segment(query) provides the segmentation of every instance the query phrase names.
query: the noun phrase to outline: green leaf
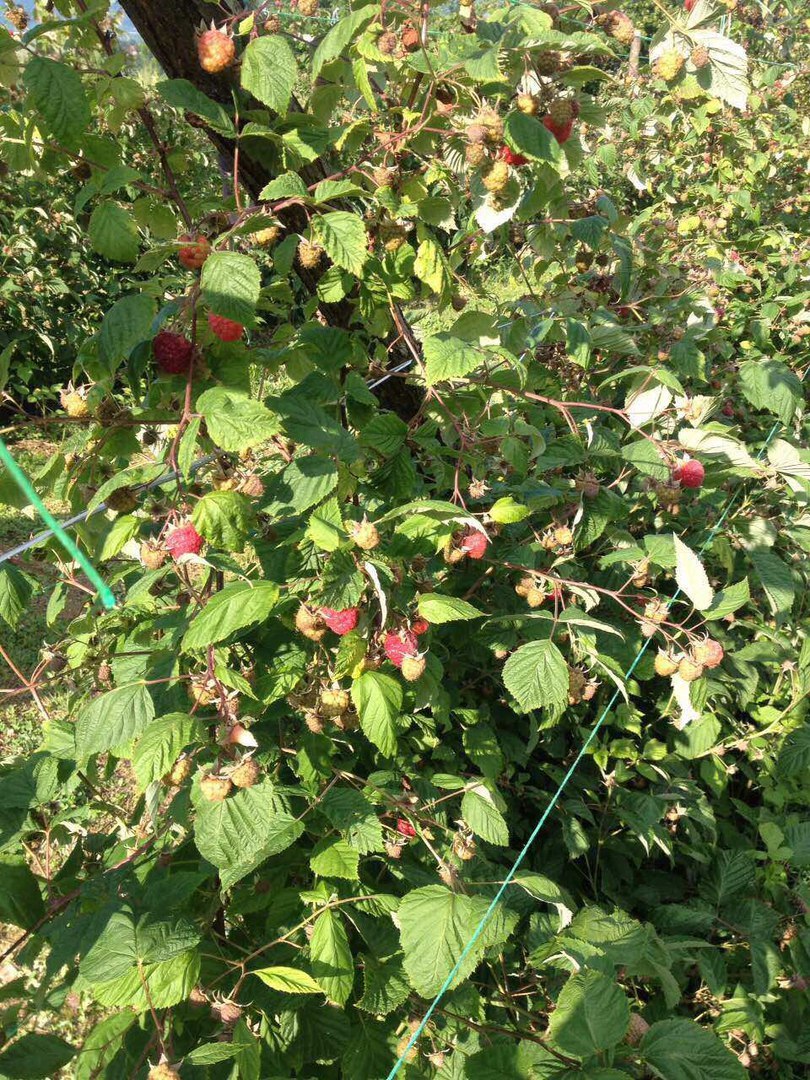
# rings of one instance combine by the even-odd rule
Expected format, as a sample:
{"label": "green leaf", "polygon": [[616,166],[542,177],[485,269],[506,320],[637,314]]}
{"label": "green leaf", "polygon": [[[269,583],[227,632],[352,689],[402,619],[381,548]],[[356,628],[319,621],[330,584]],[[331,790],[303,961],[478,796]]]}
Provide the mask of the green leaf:
{"label": "green leaf", "polygon": [[520,522],[530,515],[531,511],[528,507],[518,502],[510,495],[497,500],[490,509],[489,514],[492,520],[499,524],[512,524]]}
{"label": "green leaf", "polygon": [[139,251],[139,238],[138,229],[132,214],[116,203],[108,200],[99,203],[91,215],[88,230],[93,248],[100,254],[113,261],[120,262],[136,262]]}
{"label": "green leaf", "polygon": [[410,993],[410,988],[404,973],[401,956],[397,956],[381,961],[370,955],[364,956],[363,971],[364,988],[362,998],[357,1001],[357,1007],[376,1016],[386,1015],[396,1009],[406,1000]]}
{"label": "green leaf", "polygon": [[216,1064],[220,1062],[232,1059],[243,1053],[246,1047],[233,1043],[216,1042],[200,1045],[185,1056],[185,1061],[198,1065]]}
{"label": "green leaf", "polygon": [[243,495],[235,491],[215,490],[205,495],[195,506],[192,516],[192,521],[198,532],[210,543],[232,553],[241,553],[244,549],[245,542],[255,523],[255,516],[249,500]]}
{"label": "green leaf", "polygon": [[80,709],[76,722],[76,752],[80,759],[85,759],[92,755],[124,746],[143,730],[155,715],[153,701],[146,687],[138,683],[120,687],[100,695]]}
{"label": "green leaf", "polygon": [[687,1019],[673,1019],[656,1022],[643,1037],[640,1048],[643,1059],[660,1080],[745,1080],[746,1071],[737,1059],[711,1031]]}
{"label": "green leaf", "polygon": [[94,1080],[105,1075],[105,1070],[122,1047],[125,1035],[137,1020],[135,1013],[125,1012],[111,1015],[102,1020],[94,1026],[83,1042],[80,1055],[75,1067],[75,1080]]}
{"label": "green leaf", "polygon": [[804,868],[810,865],[810,821],[802,821],[789,825],[785,830],[785,842],[791,850],[790,863],[797,868]]}
{"label": "green leaf", "polygon": [[59,1037],[48,1034],[28,1033],[4,1048],[0,1054],[0,1073],[11,1080],[36,1080],[52,1077],[74,1057],[76,1049]]}
{"label": "green leaf", "polygon": [[241,790],[219,803],[202,800],[198,801],[194,832],[195,843],[201,855],[219,869],[222,889],[228,889],[268,858],[285,850],[302,834],[303,827],[300,822],[275,807],[272,784],[265,782],[248,789]]}
{"label": "green leaf", "polygon": [[[566,1069],[563,1074],[555,1066],[555,1060],[551,1053],[536,1043],[524,1040],[519,1042],[494,1038],[486,1047],[466,1058],[464,1076],[466,1080],[542,1080],[586,1080],[582,1075]],[[607,1080],[594,1070],[586,1079],[591,1080]]]}
{"label": "green leaf", "polygon": [[264,508],[266,513],[271,514],[276,513],[280,515],[287,509],[300,512],[318,503],[334,490],[338,482],[338,472],[334,463],[319,456],[314,456],[297,458],[284,469],[270,491],[276,500]]}
{"label": "green leaf", "polygon": [[754,881],[755,869],[753,863],[753,850],[746,849],[742,850],[723,850],[716,854],[713,860],[710,872],[701,882],[701,893],[718,908],[743,892],[747,891]]}
{"label": "green leaf", "polygon": [[740,388],[749,402],[757,409],[764,409],[779,417],[786,426],[790,424],[797,408],[801,405],[803,398],[803,389],[801,381],[783,362],[773,359],[762,358],[749,360],[740,365],[739,376]]}
{"label": "green leaf", "polygon": [[334,415],[302,393],[293,391],[273,400],[272,405],[282,422],[284,432],[295,442],[308,447],[324,450],[338,457],[347,464],[354,462],[359,454],[356,440]]}
{"label": "green leaf", "polygon": [[80,75],[70,66],[42,56],[35,56],[27,65],[24,72],[24,84],[31,104],[45,120],[56,139],[71,143],[90,125],[91,113]]}
{"label": "green leaf", "polygon": [[313,231],[334,264],[357,276],[361,276],[365,264],[368,258],[368,241],[365,226],[358,214],[342,211],[336,211],[314,218]]}
{"label": "green leaf", "polygon": [[630,1010],[626,995],[616,983],[596,970],[571,976],[561,992],[550,1018],[549,1035],[554,1045],[565,1053],[582,1058],[588,1058],[601,1051],[610,1049],[622,1040],[629,1024]]}
{"label": "green leaf", "polygon": [[703,45],[709,52],[710,63],[696,72],[697,82],[712,95],[731,106],[740,110],[746,110],[750,86],[747,75],[748,64],[745,49],[738,43],[713,30],[705,29],[695,29],[690,32],[690,45],[695,46]]}
{"label": "green leaf", "polygon": [[351,993],[354,981],[354,963],[348,940],[347,933],[340,914],[330,909],[323,912],[316,919],[310,943],[310,957],[313,976],[329,1000],[341,1005],[345,1004]]}
{"label": "green leaf", "polygon": [[320,807],[329,822],[343,833],[349,844],[361,854],[367,854],[384,849],[382,829],[379,819],[372,804],[361,792],[346,788],[330,788],[322,799]]}
{"label": "green leaf", "polygon": [[0,566],[0,616],[12,629],[16,629],[22,616],[27,609],[30,600],[33,593],[33,588],[27,576],[12,565],[7,565]]}
{"label": "green leaf", "polygon": [[662,481],[667,480],[670,476],[670,469],[664,462],[660,453],[656,446],[646,439],[629,443],[623,446],[621,450],[622,457],[636,468],[641,473],[655,480]]}
{"label": "green leaf", "polygon": [[268,183],[262,191],[260,197],[264,201],[272,201],[280,199],[293,198],[310,199],[308,188],[297,173],[287,172],[276,177]]}
{"label": "green leaf", "polygon": [[9,32],[5,27],[0,27],[0,86],[10,89],[16,86],[19,82],[20,64],[22,53],[19,49],[19,43]]}
{"label": "green leaf", "polygon": [[348,550],[335,551],[327,562],[323,569],[319,599],[322,606],[340,610],[357,605],[360,600],[366,585],[366,580],[358,570],[353,557]]}
{"label": "green leaf", "polygon": [[330,180],[326,179],[318,183],[310,196],[315,203],[324,203],[351,196],[358,196],[366,194],[365,190],[352,180]]}
{"label": "green leaf", "polygon": [[728,436],[717,435],[709,431],[689,427],[681,429],[678,433],[678,441],[694,456],[707,456],[720,458],[722,463],[735,468],[759,473],[763,467],[751,455],[740,441]]}
{"label": "green leaf", "polygon": [[280,431],[279,419],[264,405],[237,392],[230,391],[223,387],[215,387],[204,392],[197,400],[197,409],[205,419],[209,437],[223,450],[238,453],[257,446],[267,441]]}
{"label": "green leaf", "polygon": [[317,981],[308,973],[296,968],[281,966],[274,966],[251,971],[252,975],[256,976],[270,988],[286,994],[320,994],[323,990]]}
{"label": "green leaf", "polygon": [[261,273],[255,261],[250,256],[228,251],[218,251],[210,254],[203,266],[201,284],[203,299],[211,311],[246,326],[252,326],[255,321],[255,310],[259,300],[261,285]]}
{"label": "green leaf", "polygon": [[397,739],[396,720],[400,713],[403,697],[402,685],[393,677],[374,671],[367,671],[353,682],[351,690],[352,699],[359,716],[362,729],[371,742],[386,756],[392,756],[396,753]]}
{"label": "green leaf", "polygon": [[104,983],[125,974],[142,965],[163,963],[174,959],[195,946],[200,941],[200,933],[190,921],[182,916],[162,918],[149,914],[143,915],[136,923],[129,909],[120,909],[112,913],[100,935],[96,939],[80,963],[80,974],[90,984]]}
{"label": "green leaf", "polygon": [[137,742],[133,752],[132,765],[140,790],[144,790],[152,783],[162,778],[169,770],[185,747],[199,739],[202,733],[200,722],[188,715],[181,713],[171,713],[151,721]]}
{"label": "green leaf", "polygon": [[[55,800],[60,787],[58,770],[59,761],[49,753],[38,752],[27,757],[22,764],[0,775],[0,808],[30,808]],[[73,748],[71,738],[67,748],[71,757]],[[72,730],[68,728],[69,735],[72,736]]]}
{"label": "green leaf", "polygon": [[348,844],[343,838],[327,837],[317,843],[310,858],[310,865],[313,873],[326,878],[336,878],[348,880],[359,880],[359,852]]}
{"label": "green leaf", "polygon": [[461,816],[472,831],[483,840],[501,846],[507,846],[509,842],[509,834],[507,824],[500,810],[496,807],[492,793],[484,784],[478,784],[466,790],[461,802]]}
{"label": "green leaf", "polygon": [[30,929],[46,913],[39,884],[22,855],[0,856],[0,920],[23,929]]}
{"label": "green leaf", "polygon": [[676,567],[675,576],[679,588],[698,610],[702,611],[710,607],[714,598],[714,592],[709,582],[708,577],[699,556],[683,543],[677,535],[673,534],[676,559]]}
{"label": "green leaf", "polygon": [[[489,902],[485,899],[452,892],[441,885],[430,885],[410,892],[401,900],[397,913],[406,974],[413,988],[425,998],[431,998],[437,993],[455,965],[489,907]],[[471,974],[486,949],[502,942],[508,934],[510,916],[500,909],[495,913],[460,966],[452,985],[456,986]]]}
{"label": "green leaf", "polygon": [[274,609],[279,599],[279,589],[275,584],[265,581],[254,583],[241,581],[230,583],[212,597],[200,613],[196,615],[182,640],[182,650],[187,651],[198,649],[238,636],[267,619]]}
{"label": "green leaf", "polygon": [[533,159],[554,163],[562,160],[562,152],[556,139],[536,117],[512,110],[507,115],[504,127],[504,139],[511,149]]}
{"label": "green leaf", "polygon": [[717,592],[709,606],[702,610],[702,615],[707,620],[716,620],[724,618],[746,604],[750,598],[748,579],[744,578],[739,582]]}
{"label": "green leaf", "polygon": [[451,270],[447,259],[439,243],[431,236],[427,236],[421,242],[418,248],[413,270],[414,275],[440,297],[450,293],[452,282]]}
{"label": "green leaf", "polygon": [[408,434],[408,427],[399,417],[392,413],[381,413],[374,417],[361,428],[359,435],[360,444],[376,451],[384,457],[393,457],[401,448]]}
{"label": "green leaf", "polygon": [[810,768],[810,725],[806,725],[790,733],[785,740],[779,752],[777,762],[777,775],[789,777],[799,776]]}
{"label": "green leaf", "polygon": [[155,307],[153,299],[145,294],[132,294],[119,300],[112,306],[104,317],[99,338],[99,358],[113,372],[119,363],[128,359],[134,348],[141,342],[147,340],[150,336]]}
{"label": "green leaf", "polygon": [[312,78],[316,80],[323,66],[331,60],[339,56],[350,43],[355,40],[361,30],[378,13],[380,8],[379,4],[369,4],[341,18],[326,34],[315,51],[312,62]]}
{"label": "green leaf", "polygon": [[[571,233],[576,241],[586,244],[592,248],[597,248],[608,225],[608,220],[600,215],[590,215],[572,222]],[[632,426],[639,426],[637,423]]]}
{"label": "green leaf", "polygon": [[567,703],[569,682],[568,667],[560,650],[551,641],[539,640],[524,645],[509,657],[503,669],[503,680],[507,689],[522,707],[527,710],[549,706],[555,709],[563,707]]}
{"label": "green leaf", "polygon": [[463,599],[434,593],[425,593],[419,596],[418,607],[419,615],[426,619],[429,623],[438,625],[454,621],[475,619],[480,617],[484,614],[473,605]]}
{"label": "green leaf", "polygon": [[204,119],[212,130],[227,137],[234,137],[235,133],[233,122],[223,106],[209,98],[189,81],[184,79],[173,79],[159,82],[155,87],[164,100],[174,107],[191,113]]}
{"label": "green leaf", "polygon": [[283,116],[287,113],[297,76],[295,56],[285,37],[274,34],[256,38],[249,43],[242,57],[241,79],[243,88],[273,111]]}
{"label": "green leaf", "polygon": [[158,1008],[170,1007],[188,996],[199,974],[199,956],[196,948],[200,935],[194,924],[182,917],[158,918],[145,914],[136,924],[131,913],[125,908],[112,913],[104,928],[80,962],[79,969],[82,983],[91,986],[96,1000],[101,1004],[112,1007],[134,1007],[143,1012],[150,1006]]}
{"label": "green leaf", "polygon": [[750,558],[760,582],[775,615],[780,618],[785,617],[791,612],[795,598],[795,584],[790,567],[776,555],[769,551],[755,551],[750,553]]}
{"label": "green leaf", "polygon": [[443,380],[461,378],[479,367],[486,355],[469,343],[447,333],[443,332],[425,339],[423,347],[427,383],[431,385]]}
{"label": "green leaf", "polygon": [[137,533],[139,528],[138,519],[132,515],[118,517],[113,521],[107,524],[97,539],[96,545],[93,551],[93,560],[97,565],[115,557]]}

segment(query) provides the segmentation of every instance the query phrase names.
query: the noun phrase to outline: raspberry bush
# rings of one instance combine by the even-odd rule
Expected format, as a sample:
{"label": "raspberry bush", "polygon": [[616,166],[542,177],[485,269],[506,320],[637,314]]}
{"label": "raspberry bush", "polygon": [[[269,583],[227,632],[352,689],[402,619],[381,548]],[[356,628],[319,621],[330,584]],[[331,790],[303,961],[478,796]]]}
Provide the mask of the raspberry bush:
{"label": "raspberry bush", "polygon": [[[86,514],[75,537],[115,591],[116,608],[102,611],[81,573],[51,541],[0,565],[0,616],[13,634],[38,592],[46,591],[50,632],[35,670],[9,669],[43,716],[39,749],[0,773],[0,916],[10,927],[6,957],[30,975],[26,990],[4,990],[0,1074],[15,1077],[335,1078],[385,1078],[403,1054],[403,1077],[712,1080],[805,1074],[810,944],[806,602],[810,461],[803,408],[808,286],[801,34],[777,13],[756,30],[713,0],[660,7],[651,42],[637,35],[648,9],[515,4],[498,8],[291,4],[121,3],[164,71],[120,53],[104,2],[54,0],[27,26],[0,31],[4,180],[20,199],[70,183],[86,224],[81,243],[117,284],[85,333],[48,416],[61,448],[34,479],[42,495]],[[584,743],[586,753],[495,912],[415,1045],[407,1044]],[[94,1022],[71,1042],[57,1033],[55,1017],[68,995],[87,1004]],[[193,184],[176,167],[176,131],[206,173]],[[134,157],[121,129],[137,128],[151,149]],[[21,507],[10,477],[0,474],[0,500]],[[5,352],[0,371],[14,389],[14,353]]]}

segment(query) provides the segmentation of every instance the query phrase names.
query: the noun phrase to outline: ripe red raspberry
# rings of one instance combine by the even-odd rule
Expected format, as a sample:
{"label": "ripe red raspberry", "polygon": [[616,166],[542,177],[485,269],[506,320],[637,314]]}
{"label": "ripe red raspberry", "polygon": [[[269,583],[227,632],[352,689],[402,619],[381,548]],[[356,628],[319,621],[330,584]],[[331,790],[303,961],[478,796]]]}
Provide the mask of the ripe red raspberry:
{"label": "ripe red raspberry", "polygon": [[499,155],[500,159],[504,161],[509,165],[513,167],[518,167],[528,164],[529,160],[523,155],[512,150],[505,145],[500,148]]}
{"label": "ripe red raspberry", "polygon": [[418,652],[418,639],[412,631],[406,630],[400,631],[389,631],[386,635],[384,641],[384,650],[388,658],[396,667],[401,668],[405,656],[414,657]]}
{"label": "ripe red raspberry", "polygon": [[233,61],[235,57],[235,44],[233,38],[217,29],[211,29],[201,34],[198,39],[198,53],[200,64],[207,73],[215,74],[227,68]]}
{"label": "ripe red raspberry", "polygon": [[160,331],[153,341],[153,353],[159,367],[164,373],[173,375],[186,373],[189,369],[193,355],[193,345],[185,336],[169,331]]}
{"label": "ripe red raspberry", "polygon": [[417,636],[420,636],[426,633],[430,629],[430,625],[426,619],[422,618],[416,618],[411,624],[411,632]]}
{"label": "ripe red raspberry", "polygon": [[174,528],[168,533],[164,541],[164,546],[175,560],[186,554],[198,554],[203,544],[203,539],[192,524],[188,524]]}
{"label": "ripe red raspberry", "polygon": [[207,238],[203,236],[193,237],[187,234],[180,238],[180,242],[185,245],[178,251],[178,259],[186,269],[195,271],[200,269],[210,254],[211,246]]}
{"label": "ripe red raspberry", "polygon": [[359,608],[354,607],[338,610],[328,608],[320,608],[318,613],[323,621],[332,631],[340,636],[344,635],[355,629],[358,623]]}
{"label": "ripe red raspberry", "polygon": [[565,143],[570,137],[573,129],[573,119],[564,124],[557,124],[550,115],[546,115],[542,121],[545,127],[553,134],[557,141],[561,144]]}
{"label": "ripe red raspberry", "polygon": [[406,838],[411,839],[416,836],[416,831],[413,825],[405,819],[399,818],[397,820],[396,827],[399,834]]}
{"label": "ripe red raspberry", "polygon": [[687,488],[696,489],[701,487],[703,483],[705,475],[705,469],[701,462],[691,459],[682,463],[675,471],[673,475],[673,479],[677,480],[683,488]]}
{"label": "ripe red raspberry", "polygon": [[208,319],[210,328],[217,337],[224,342],[234,342],[238,340],[242,337],[245,328],[239,323],[209,312]]}
{"label": "ripe red raspberry", "polygon": [[691,12],[698,0],[684,0],[684,7],[687,13]]}
{"label": "ripe red raspberry", "polygon": [[489,543],[489,539],[484,533],[477,529],[469,527],[461,537],[460,545],[460,550],[471,559],[477,560],[483,558]]}

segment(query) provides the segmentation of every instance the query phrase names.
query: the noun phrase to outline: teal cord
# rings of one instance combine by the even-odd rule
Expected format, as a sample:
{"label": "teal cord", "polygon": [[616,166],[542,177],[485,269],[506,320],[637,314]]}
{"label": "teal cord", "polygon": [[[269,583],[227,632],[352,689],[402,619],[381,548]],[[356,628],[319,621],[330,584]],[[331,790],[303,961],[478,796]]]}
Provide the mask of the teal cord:
{"label": "teal cord", "polygon": [[109,610],[116,606],[116,597],[89,560],[81,551],[73,540],[48,510],[38,495],[30,481],[11,454],[3,440],[0,438],[0,459],[5,465],[16,484],[36,510],[43,521],[53,532],[61,544],[74,560],[79,563],[88,579],[95,587],[103,606]]}
{"label": "teal cord", "polygon": [[[550,815],[557,805],[570,781],[620,695],[620,691],[617,687],[550,800],[540,819],[518,855],[506,877],[420,1023],[410,1038],[386,1080],[393,1080],[399,1073],[408,1055],[422,1034],[431,1017],[456,977],[464,962],[480,938],[507,889]],[[725,522],[739,494],[739,489],[729,499],[723,512],[699,550],[701,554],[709,547]],[[630,678],[653,640],[647,638],[625,674],[625,680]],[[780,425],[776,423],[772,428],[757,456],[758,461],[765,452]],[[672,603],[678,598],[682,590],[678,589],[672,597]]]}

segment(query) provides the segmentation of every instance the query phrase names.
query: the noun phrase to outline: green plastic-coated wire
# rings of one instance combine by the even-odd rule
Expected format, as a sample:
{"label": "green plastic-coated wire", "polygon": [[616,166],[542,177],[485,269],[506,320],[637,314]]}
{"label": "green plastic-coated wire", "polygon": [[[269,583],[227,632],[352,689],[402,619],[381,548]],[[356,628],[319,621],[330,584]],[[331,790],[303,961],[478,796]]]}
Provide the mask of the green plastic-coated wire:
{"label": "green plastic-coated wire", "polygon": [[[607,716],[620,695],[620,691],[617,687],[554,793],[535,827],[519,853],[507,875],[424,1016],[386,1078],[392,1080],[398,1075],[410,1052],[422,1034],[431,1017],[455,979],[464,962],[480,938],[506,891],[548,818],[557,805],[567,786],[602,726]],[[739,489],[729,499],[723,512],[700,548],[700,554],[711,544],[726,520],[739,495]],[[653,640],[647,638],[625,674],[625,680],[629,679]],[[757,461],[763,456],[775,434],[781,425],[777,422],[772,428],[757,456]],[[670,600],[675,601],[682,592],[679,587]]]}
{"label": "green plastic-coated wire", "polygon": [[89,581],[93,584],[104,607],[109,610],[115,607],[117,602],[113,592],[101,577],[93,565],[42,502],[30,481],[9,451],[4,441],[0,438],[0,459],[5,465],[17,485],[37,511],[44,523],[48,526],[65,549],[75,561],[79,563]]}

